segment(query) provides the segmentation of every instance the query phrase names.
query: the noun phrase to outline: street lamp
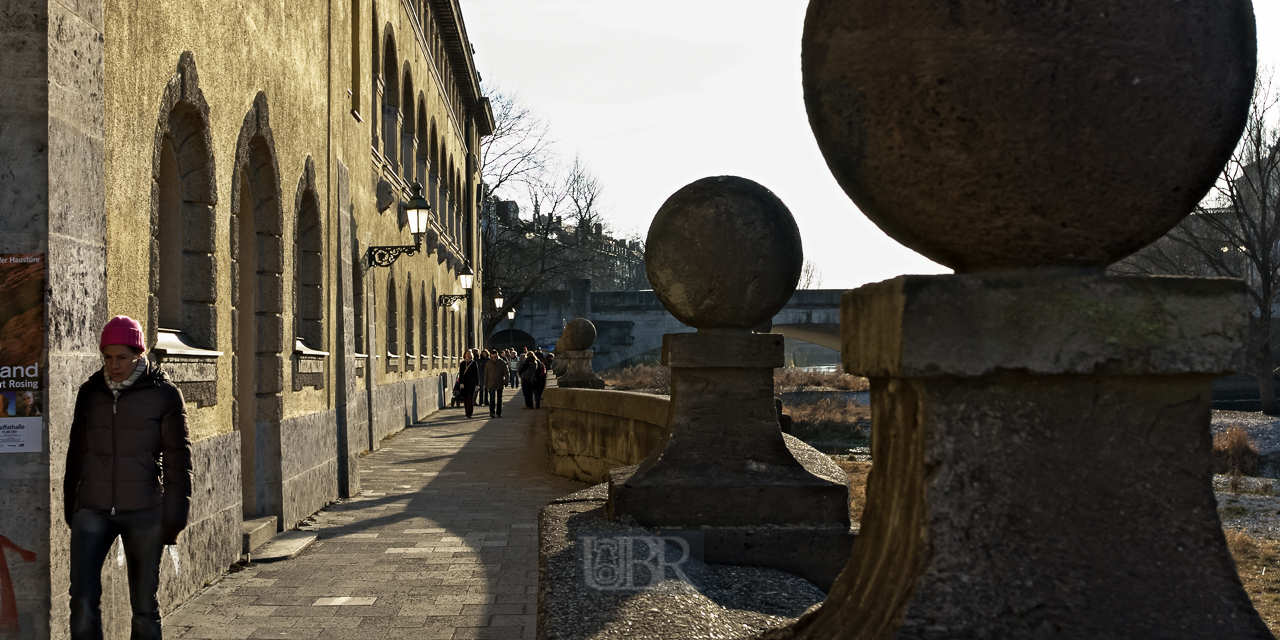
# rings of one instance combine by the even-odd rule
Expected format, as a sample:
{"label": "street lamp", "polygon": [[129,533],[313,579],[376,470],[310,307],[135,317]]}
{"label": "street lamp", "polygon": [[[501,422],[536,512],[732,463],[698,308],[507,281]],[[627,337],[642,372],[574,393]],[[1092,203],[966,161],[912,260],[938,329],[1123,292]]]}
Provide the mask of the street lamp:
{"label": "street lamp", "polygon": [[449,307],[456,310],[458,301],[464,299],[469,299],[470,294],[473,284],[474,273],[469,266],[464,266],[463,270],[459,274],[459,281],[460,285],[466,292],[462,294],[443,294],[438,297],[438,307]]}
{"label": "street lamp", "polygon": [[370,246],[367,251],[367,256],[371,266],[390,267],[400,255],[414,255],[421,251],[422,245],[422,236],[426,233],[429,223],[430,204],[422,195],[423,186],[416,180],[413,185],[413,197],[408,201],[404,203],[410,231],[414,239],[414,245],[388,246]]}
{"label": "street lamp", "polygon": [[504,301],[504,297],[502,292],[499,287],[494,296],[495,309],[501,309],[503,305]]}

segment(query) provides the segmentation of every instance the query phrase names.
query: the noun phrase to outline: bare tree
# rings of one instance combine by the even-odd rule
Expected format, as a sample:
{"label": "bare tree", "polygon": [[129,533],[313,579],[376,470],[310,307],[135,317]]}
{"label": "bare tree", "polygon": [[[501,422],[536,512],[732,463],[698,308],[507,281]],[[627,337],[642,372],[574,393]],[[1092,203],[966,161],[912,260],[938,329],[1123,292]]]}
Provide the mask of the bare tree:
{"label": "bare tree", "polygon": [[1256,378],[1265,414],[1280,415],[1275,396],[1273,345],[1273,323],[1280,286],[1280,181],[1280,129],[1274,124],[1280,105],[1280,96],[1273,85],[1273,70],[1260,68],[1256,79],[1250,113],[1241,140],[1212,191],[1195,211],[1159,240],[1112,266],[1111,272],[1123,274],[1165,274],[1243,278],[1248,286],[1250,303],[1247,372]]}
{"label": "bare tree", "polygon": [[806,260],[803,265],[802,272],[797,287],[799,289],[816,289],[821,287],[822,279],[821,274],[811,262]]}
{"label": "bare tree", "polygon": [[497,193],[510,183],[523,185],[538,182],[546,170],[550,155],[549,124],[520,104],[518,95],[504,92],[496,87],[484,86],[483,90],[490,100],[494,113],[494,132],[483,140],[481,152],[482,174],[489,193]]}
{"label": "bare tree", "polygon": [[[482,236],[485,274],[484,286],[489,298],[500,288],[504,295],[504,305],[484,320],[485,336],[490,335],[509,309],[517,307],[530,293],[553,289],[570,278],[589,277],[595,264],[601,259],[602,225],[599,200],[601,190],[598,180],[576,159],[573,166],[561,172],[543,171],[536,180],[531,176],[523,180],[527,188],[523,198],[531,205],[532,216],[509,215],[505,217],[495,214],[487,216]],[[496,210],[497,206],[487,206],[486,210]]]}

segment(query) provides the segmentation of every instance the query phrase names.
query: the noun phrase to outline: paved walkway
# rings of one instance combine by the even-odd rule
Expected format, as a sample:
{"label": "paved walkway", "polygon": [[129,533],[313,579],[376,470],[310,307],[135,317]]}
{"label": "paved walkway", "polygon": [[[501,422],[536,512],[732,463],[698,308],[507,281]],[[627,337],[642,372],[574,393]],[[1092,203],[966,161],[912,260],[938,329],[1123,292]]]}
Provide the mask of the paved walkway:
{"label": "paved walkway", "polygon": [[532,428],[538,412],[525,410],[519,393],[505,404],[504,418],[489,420],[486,407],[477,407],[476,419],[466,420],[461,409],[447,409],[383,442],[384,448],[361,459],[363,496],[334,505],[316,515],[310,528],[320,539],[296,558],[276,563],[251,565],[213,585],[163,620],[166,638],[202,639],[284,638],[357,640],[482,638],[514,639],[535,637],[537,573],[536,514],[550,499],[580,489],[586,485],[546,474],[546,440]]}

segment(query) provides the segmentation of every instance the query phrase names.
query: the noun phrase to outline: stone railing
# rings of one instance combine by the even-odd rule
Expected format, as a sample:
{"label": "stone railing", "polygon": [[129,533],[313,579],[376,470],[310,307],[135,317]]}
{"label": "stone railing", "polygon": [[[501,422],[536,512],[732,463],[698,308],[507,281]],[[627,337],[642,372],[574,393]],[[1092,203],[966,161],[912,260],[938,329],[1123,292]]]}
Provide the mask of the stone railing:
{"label": "stone railing", "polygon": [[590,483],[604,482],[610,469],[638,463],[663,442],[669,429],[669,397],[621,391],[564,388],[547,388],[541,400],[547,409],[548,436],[551,452],[551,473]]}

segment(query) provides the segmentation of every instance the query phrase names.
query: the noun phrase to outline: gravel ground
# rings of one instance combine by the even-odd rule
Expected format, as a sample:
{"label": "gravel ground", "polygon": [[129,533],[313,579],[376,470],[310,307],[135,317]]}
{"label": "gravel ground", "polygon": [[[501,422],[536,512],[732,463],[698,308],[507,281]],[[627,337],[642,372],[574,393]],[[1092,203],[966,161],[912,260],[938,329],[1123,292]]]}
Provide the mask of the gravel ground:
{"label": "gravel ground", "polygon": [[[1224,528],[1243,530],[1256,537],[1280,540],[1280,481],[1267,478],[1240,478],[1238,492],[1231,492],[1229,476],[1219,475],[1214,477],[1214,486],[1218,501],[1219,512]],[[1258,412],[1249,412],[1214,410],[1212,420],[1212,430],[1216,434],[1233,424],[1243,427],[1262,455],[1280,451],[1280,417],[1268,416]]]}
{"label": "gravel ground", "polygon": [[1225,429],[1228,425],[1236,424],[1244,428],[1257,447],[1260,454],[1265,455],[1280,450],[1280,417],[1268,416],[1259,412],[1249,412],[1218,410],[1214,410],[1212,420],[1212,430],[1216,433]]}

